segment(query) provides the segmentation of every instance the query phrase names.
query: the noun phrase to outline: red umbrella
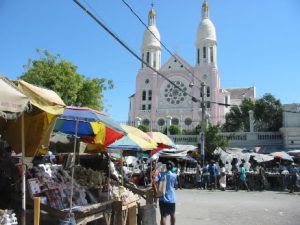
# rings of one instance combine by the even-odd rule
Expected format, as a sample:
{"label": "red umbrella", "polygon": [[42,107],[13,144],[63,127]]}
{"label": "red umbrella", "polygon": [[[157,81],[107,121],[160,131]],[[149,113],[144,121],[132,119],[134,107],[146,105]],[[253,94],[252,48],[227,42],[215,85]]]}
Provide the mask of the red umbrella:
{"label": "red umbrella", "polygon": [[156,149],[152,150],[150,154],[152,155],[162,150],[163,149],[170,148],[174,148],[175,146],[174,142],[166,135],[160,132],[147,132],[147,133],[158,145]]}

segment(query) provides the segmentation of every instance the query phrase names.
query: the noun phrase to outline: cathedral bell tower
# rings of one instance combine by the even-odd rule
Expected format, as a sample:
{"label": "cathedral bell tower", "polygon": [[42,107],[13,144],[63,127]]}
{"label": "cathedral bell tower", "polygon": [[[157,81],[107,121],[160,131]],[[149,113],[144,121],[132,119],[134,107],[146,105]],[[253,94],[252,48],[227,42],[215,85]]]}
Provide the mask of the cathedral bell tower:
{"label": "cathedral bell tower", "polygon": [[196,66],[199,66],[207,64],[211,65],[216,67],[217,63],[217,46],[216,31],[214,25],[209,18],[209,10],[207,1],[203,1],[205,2],[202,5],[202,19],[200,24],[199,25],[197,33],[196,44]]}
{"label": "cathedral bell tower", "polygon": [[[200,82],[204,83],[205,92],[204,90],[205,100],[207,103],[206,108],[212,124],[217,124],[220,119],[220,106],[212,102],[220,102],[220,96],[219,92],[220,88],[220,78],[217,67],[217,45],[216,30],[214,25],[210,19],[208,2],[205,0],[202,5],[201,14],[201,21],[198,27],[195,44],[196,48],[196,55],[195,74],[198,79],[194,81],[199,87],[201,86]],[[194,95],[198,96],[197,90],[194,90]],[[194,104],[194,110],[199,106]]]}
{"label": "cathedral bell tower", "polygon": [[[141,47],[142,57],[143,61],[147,62],[149,65],[157,70],[160,69],[161,65],[161,51],[160,38],[160,34],[156,26],[156,15],[155,11],[152,7],[149,12],[148,19],[148,29],[146,29],[144,33],[143,42]],[[142,69],[143,69],[147,66],[143,64],[142,64]]]}

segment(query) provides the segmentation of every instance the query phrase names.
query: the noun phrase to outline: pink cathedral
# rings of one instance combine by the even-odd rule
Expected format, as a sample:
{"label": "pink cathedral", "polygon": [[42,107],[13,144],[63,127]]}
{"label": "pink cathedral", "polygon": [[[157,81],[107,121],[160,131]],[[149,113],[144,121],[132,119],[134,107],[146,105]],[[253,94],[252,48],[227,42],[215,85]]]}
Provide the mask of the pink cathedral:
{"label": "pink cathedral", "polygon": [[194,67],[177,54],[174,54],[165,64],[161,65],[161,59],[162,49],[160,41],[160,34],[156,25],[156,15],[153,8],[149,11],[148,20],[148,29],[145,30],[141,49],[141,56],[143,61],[173,82],[182,89],[177,88],[161,76],[152,70],[143,63],[136,77],[136,93],[129,97],[130,101],[129,112],[129,123],[136,125],[140,123],[148,126],[152,130],[160,130],[166,126],[167,122],[178,126],[182,129],[195,126],[201,123],[202,113],[202,109],[199,101],[192,101],[191,95],[201,100],[200,92],[201,83],[205,83],[204,92],[206,108],[205,115],[205,119],[212,124],[223,123],[225,119],[225,114],[229,111],[230,107],[221,105],[215,103],[235,104],[239,105],[245,96],[255,100],[255,87],[225,89],[220,87],[220,77],[217,64],[217,40],[215,27],[209,17],[209,9],[208,4],[205,0],[202,6],[202,17],[197,32],[195,43],[195,62]]}

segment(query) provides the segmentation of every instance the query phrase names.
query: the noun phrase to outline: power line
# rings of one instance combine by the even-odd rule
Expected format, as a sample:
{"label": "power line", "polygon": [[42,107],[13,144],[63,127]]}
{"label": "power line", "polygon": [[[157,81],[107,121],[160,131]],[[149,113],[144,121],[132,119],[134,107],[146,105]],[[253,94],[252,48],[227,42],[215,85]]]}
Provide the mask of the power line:
{"label": "power line", "polygon": [[[166,80],[176,88],[188,96],[191,97],[192,101],[197,102],[201,102],[201,100],[200,99],[195,97],[189,93],[187,92],[179,86],[164,75],[160,72],[156,70],[156,69],[152,67],[145,61],[140,57],[123,41],[112,31],[102,22],[93,14],[77,0],[73,0],[73,2],[74,2],[83,10],[99,25],[107,32],[128,51],[138,60],[144,64],[153,71],[157,73],[159,75]],[[225,106],[231,106],[230,104],[220,103],[212,101],[205,101],[207,102],[211,102],[211,103],[220,105]]]}
{"label": "power line", "polygon": [[189,96],[193,99],[197,99],[196,98],[184,90],[179,86],[172,81],[164,75],[151,66],[145,61],[136,54],[127,44],[123,41],[112,31],[102,22],[96,17],[86,8],[77,0],[72,0],[83,10],[94,20],[107,32],[128,51],[137,59],[149,67],[150,69],[158,74],[170,83],[175,87],[184,93],[188,96]]}
{"label": "power line", "polygon": [[163,47],[166,51],[180,63],[187,72],[188,72],[196,79],[201,83],[202,82],[199,78],[195,76],[193,72],[182,63],[176,55],[172,53],[166,45],[162,43],[160,39],[155,35],[143,21],[141,18],[133,9],[125,0],[121,0],[128,8],[132,13],[143,25],[153,36]]}

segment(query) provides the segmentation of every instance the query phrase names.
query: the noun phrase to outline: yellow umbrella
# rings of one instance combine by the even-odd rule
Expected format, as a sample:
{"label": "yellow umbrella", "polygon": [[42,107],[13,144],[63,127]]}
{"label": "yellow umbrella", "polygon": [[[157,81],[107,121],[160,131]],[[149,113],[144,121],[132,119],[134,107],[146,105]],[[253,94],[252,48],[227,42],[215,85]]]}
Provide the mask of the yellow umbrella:
{"label": "yellow umbrella", "polygon": [[159,144],[165,145],[169,147],[174,147],[175,145],[173,141],[166,135],[160,132],[147,132],[147,133],[153,140]]}
{"label": "yellow umbrella", "polygon": [[144,132],[134,127],[126,125],[121,125],[121,126],[127,133],[127,135],[126,135],[109,146],[108,148],[113,149],[136,150],[151,150],[156,148],[157,147],[157,143],[148,135]]}

